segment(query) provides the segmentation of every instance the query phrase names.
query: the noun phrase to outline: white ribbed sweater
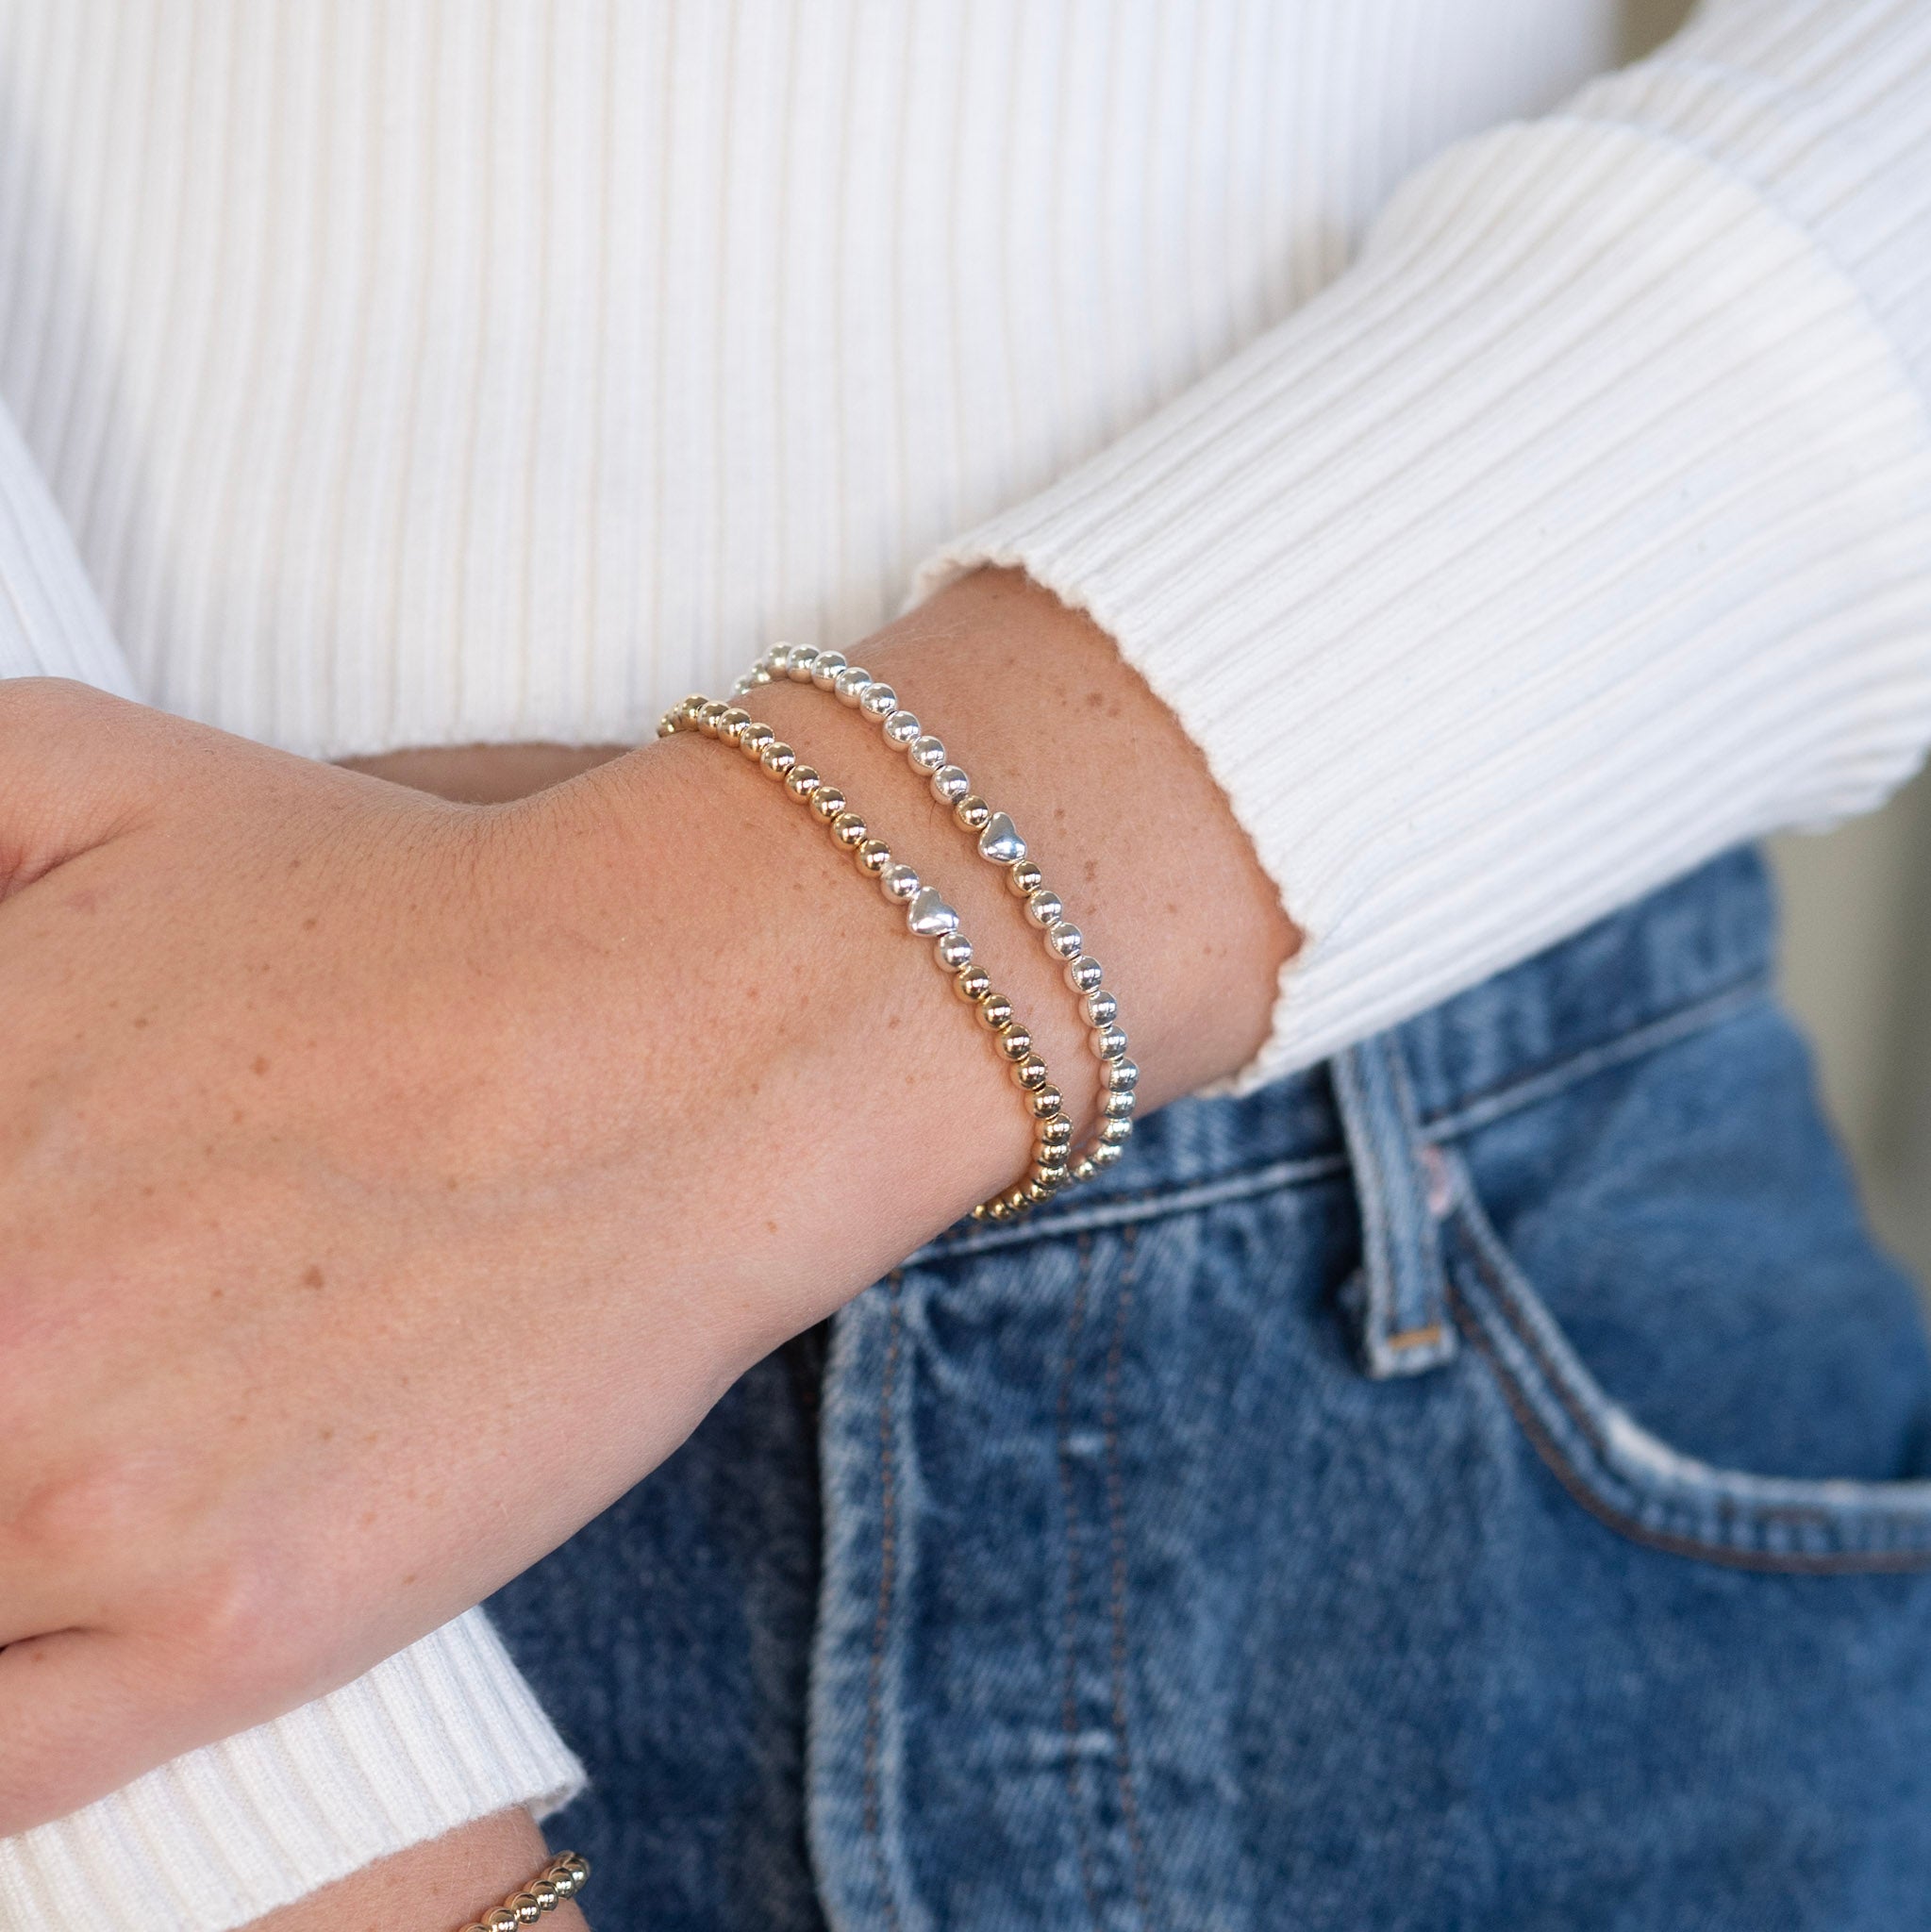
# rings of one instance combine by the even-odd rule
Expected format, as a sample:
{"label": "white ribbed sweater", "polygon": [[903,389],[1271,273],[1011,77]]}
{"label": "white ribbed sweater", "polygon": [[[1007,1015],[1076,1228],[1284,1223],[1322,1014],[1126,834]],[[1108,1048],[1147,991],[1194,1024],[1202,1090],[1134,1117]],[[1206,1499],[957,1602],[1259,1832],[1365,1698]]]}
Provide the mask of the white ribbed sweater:
{"label": "white ribbed sweater", "polygon": [[[1730,0],[1651,62],[1564,95],[1611,58],[1611,0],[900,0],[330,4],[14,2],[0,8],[0,388],[20,429],[0,432],[0,672],[65,671],[320,756],[466,740],[620,740],[778,633],[842,645],[923,584],[988,558],[1019,564],[1098,617],[1198,740],[1308,940],[1253,1079],[1309,1062],[1497,970],[1737,839],[1873,803],[1931,739],[1931,0]],[[229,1927],[364,1860],[511,1801],[552,1802],[579,1775],[475,1615],[308,1709],[156,1772],[115,1798],[0,1847],[0,1929]]]}

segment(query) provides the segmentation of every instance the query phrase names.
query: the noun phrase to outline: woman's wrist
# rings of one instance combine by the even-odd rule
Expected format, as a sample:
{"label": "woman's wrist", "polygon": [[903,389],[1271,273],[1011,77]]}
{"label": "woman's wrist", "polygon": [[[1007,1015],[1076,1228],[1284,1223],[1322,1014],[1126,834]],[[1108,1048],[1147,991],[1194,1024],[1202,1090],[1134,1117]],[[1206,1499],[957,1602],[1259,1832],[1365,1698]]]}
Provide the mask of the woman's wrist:
{"label": "woman's wrist", "polygon": [[[580,906],[564,919],[591,934],[620,1020],[597,1077],[630,1084],[622,1067],[651,1068],[651,1091],[677,1113],[675,1173],[651,1175],[681,1208],[653,1238],[653,1259],[705,1283],[730,1374],[825,1312],[1026,1166],[1029,1119],[969,1008],[952,998],[902,917],[755,764],[694,736],[678,736],[597,771],[530,808],[569,864]],[[1119,993],[1149,1108],[1241,1065],[1262,1038],[1292,930],[1197,751],[1100,631],[1024,579],[996,572],[967,580],[849,653],[889,680],[969,766],[979,788],[1020,824]],[[1096,1109],[1098,1074],[1074,999],[993,869],[983,865],[912,770],[857,715],[807,687],[777,682],[754,693],[757,712],[849,796],[870,824],[957,906],[983,960],[1032,1029],[1084,1136]]]}

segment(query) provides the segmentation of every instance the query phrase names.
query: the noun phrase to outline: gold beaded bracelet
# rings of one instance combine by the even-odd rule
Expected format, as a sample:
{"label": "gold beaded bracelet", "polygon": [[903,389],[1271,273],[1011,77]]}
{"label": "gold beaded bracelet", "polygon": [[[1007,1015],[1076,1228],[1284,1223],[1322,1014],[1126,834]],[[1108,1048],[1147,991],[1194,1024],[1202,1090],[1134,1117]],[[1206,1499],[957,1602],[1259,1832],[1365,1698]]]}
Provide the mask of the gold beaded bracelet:
{"label": "gold beaded bracelet", "polygon": [[512,1928],[535,1923],[543,1914],[556,1910],[559,1905],[580,1892],[590,1878],[590,1863],[577,1853],[567,1852],[558,1855],[528,1884],[477,1920],[463,1927],[461,1932],[512,1932]]}
{"label": "gold beaded bracelet", "polygon": [[874,837],[842,791],[799,761],[792,748],[745,710],[694,693],[664,715],[658,728],[660,737],[691,732],[737,749],[824,824],[835,844],[851,854],[860,873],[875,880],[889,902],[903,908],[910,934],[932,941],[935,964],[950,978],[957,995],[974,1006],[1026,1101],[1036,1141],[1033,1157],[1024,1180],[971,1211],[980,1219],[1007,1220],[1043,1201],[1067,1181],[1073,1127],[1044,1060],[1033,1051],[1031,1035],[974,958],[973,943],[961,930],[957,912],[908,865],[894,861],[887,843]]}
{"label": "gold beaded bracelet", "polygon": [[[739,695],[781,678],[823,691],[878,724],[887,743],[905,753],[908,762],[974,841],[978,856],[1004,870],[1008,890],[1024,901],[1024,910],[1074,993],[1092,1051],[1100,1062],[1100,1126],[1091,1144],[1068,1159],[1067,1184],[1088,1180],[1122,1156],[1132,1134],[1139,1070],[1126,1054],[1127,1040],[1113,994],[1104,987],[1101,964],[1084,953],[1083,935],[1069,920],[1009,816],[995,810],[974,791],[968,773],[949,759],[942,741],[924,730],[917,717],[900,705],[896,691],[839,653],[780,643],[770,648],[734,687]],[[1005,1198],[1014,1212],[1027,1208],[1009,1195]]]}

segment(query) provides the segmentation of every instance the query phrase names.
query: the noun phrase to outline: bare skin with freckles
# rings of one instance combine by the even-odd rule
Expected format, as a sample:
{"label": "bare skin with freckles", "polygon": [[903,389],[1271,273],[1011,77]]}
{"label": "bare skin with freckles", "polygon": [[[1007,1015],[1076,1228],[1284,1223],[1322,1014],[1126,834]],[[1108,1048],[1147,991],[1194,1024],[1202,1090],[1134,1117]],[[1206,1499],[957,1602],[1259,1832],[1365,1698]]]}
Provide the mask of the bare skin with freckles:
{"label": "bare skin with freckles", "polygon": [[[378,776],[319,766],[45,680],[0,689],[0,981],[10,1045],[0,1074],[0,1833],[60,1814],[188,1747],[266,1719],[360,1673],[524,1569],[665,1457],[751,1361],[836,1307],[1024,1165],[1031,1128],[1013,1087],[895,910],[750,763],[711,742],[682,737],[571,772],[591,754],[377,762]],[[849,653],[892,682],[1024,829],[1117,989],[1148,1108],[1240,1066],[1259,1041],[1293,931],[1191,743],[1095,628],[1021,579],[973,577]],[[877,733],[803,686],[759,691],[760,714],[855,797],[903,856],[943,888],[1031,1026],[1083,1126],[1097,1094],[1073,1001],[1003,889]],[[372,1907],[355,1889],[391,1882],[379,1866],[274,1918],[275,1927],[460,1924],[475,1901],[428,1886]],[[506,1890],[541,1858],[531,1829],[486,1820]],[[455,805],[395,779],[496,796],[566,774],[520,802]]]}

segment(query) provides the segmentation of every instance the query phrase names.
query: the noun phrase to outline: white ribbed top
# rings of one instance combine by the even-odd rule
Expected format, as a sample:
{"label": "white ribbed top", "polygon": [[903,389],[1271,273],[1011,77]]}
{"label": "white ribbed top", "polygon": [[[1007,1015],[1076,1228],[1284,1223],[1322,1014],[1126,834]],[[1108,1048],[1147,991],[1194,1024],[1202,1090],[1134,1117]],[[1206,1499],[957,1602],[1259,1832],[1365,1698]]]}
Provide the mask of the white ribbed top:
{"label": "white ribbed top", "polygon": [[[1729,0],[1644,66],[1571,92],[1611,57],[1611,0],[902,0],[249,5],[0,4],[0,386],[22,435],[0,428],[0,668],[90,675],[248,734],[320,755],[473,740],[621,740],[686,689],[714,686],[773,634],[842,646],[924,584],[984,558],[1021,564],[1107,626],[1201,745],[1307,939],[1251,1080],[1311,1061],[1494,972],[1737,839],[1873,802],[1931,737],[1931,0]],[[574,1774],[494,1647],[439,1634],[391,1665],[375,1720],[365,1681],[0,1850],[0,1932],[221,1928],[493,1804],[552,1797]],[[483,1790],[441,1736],[485,1746],[503,1777]]]}

